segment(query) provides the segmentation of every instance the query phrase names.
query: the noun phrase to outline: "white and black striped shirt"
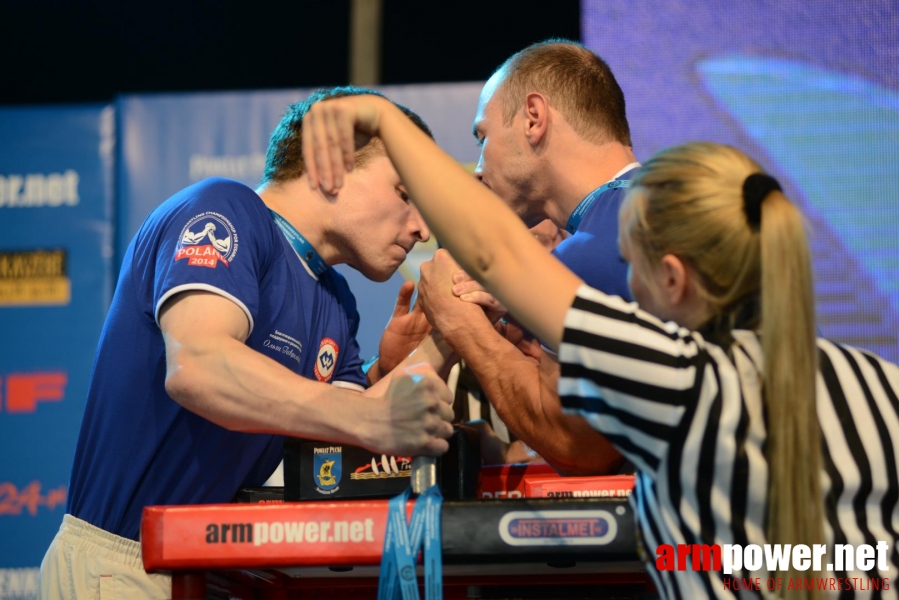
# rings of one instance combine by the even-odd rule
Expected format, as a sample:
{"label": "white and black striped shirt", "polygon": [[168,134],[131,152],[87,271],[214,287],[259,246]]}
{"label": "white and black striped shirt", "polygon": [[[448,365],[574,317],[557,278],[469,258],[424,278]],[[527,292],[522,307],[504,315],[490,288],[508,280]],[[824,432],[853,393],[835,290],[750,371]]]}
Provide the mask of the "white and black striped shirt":
{"label": "white and black striped shirt", "polygon": [[[736,329],[730,354],[691,331],[659,320],[629,303],[583,286],[568,314],[560,352],[561,374],[559,392],[564,407],[583,416],[638,467],[637,484],[631,499],[649,560],[650,573],[663,597],[690,600],[698,598],[761,597],[759,591],[726,592],[722,573],[711,571],[655,571],[655,549],[662,544],[764,544],[769,469],[765,454],[766,424],[760,386],[763,353],[756,333]],[[830,591],[824,598],[896,598],[899,581],[899,468],[899,367],[866,352],[820,339],[817,407],[823,442],[822,480],[828,543],[861,544],[888,541],[890,571],[834,573],[833,577],[889,578],[890,590],[881,592]],[[750,577],[748,573],[735,573],[733,577]]]}

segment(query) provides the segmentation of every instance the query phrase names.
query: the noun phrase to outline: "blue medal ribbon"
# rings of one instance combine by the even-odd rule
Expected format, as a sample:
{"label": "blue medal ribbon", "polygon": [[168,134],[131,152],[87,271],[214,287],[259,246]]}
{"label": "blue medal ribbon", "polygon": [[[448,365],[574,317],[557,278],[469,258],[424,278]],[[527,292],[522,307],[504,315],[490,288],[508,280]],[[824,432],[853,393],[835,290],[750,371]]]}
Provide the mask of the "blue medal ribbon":
{"label": "blue medal ribbon", "polygon": [[419,551],[424,543],[425,591],[425,600],[442,600],[442,573],[441,514],[442,496],[436,484],[420,495],[416,501],[410,524],[406,519],[406,504],[411,494],[411,487],[389,501],[388,517],[379,580],[378,600],[419,600],[419,595],[416,574],[416,562]]}
{"label": "blue medal ribbon", "polygon": [[566,231],[571,234],[574,234],[587,211],[598,198],[607,191],[622,188],[629,188],[631,185],[631,180],[627,179],[617,179],[606,183],[589,194],[579,203],[569,218],[566,225]]}
{"label": "blue medal ribbon", "polygon": [[329,267],[317,252],[310,242],[303,237],[288,221],[274,211],[269,209],[270,214],[275,222],[281,230],[299,257],[304,260],[316,276],[321,276]]}

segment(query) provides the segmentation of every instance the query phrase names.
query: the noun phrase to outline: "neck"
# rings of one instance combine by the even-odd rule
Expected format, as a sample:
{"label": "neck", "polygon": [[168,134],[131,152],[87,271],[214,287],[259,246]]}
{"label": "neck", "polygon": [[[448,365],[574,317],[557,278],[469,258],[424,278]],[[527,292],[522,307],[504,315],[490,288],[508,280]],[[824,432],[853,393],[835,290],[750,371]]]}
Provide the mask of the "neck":
{"label": "neck", "polygon": [[637,162],[632,149],[617,142],[611,142],[599,145],[587,142],[578,138],[578,142],[561,146],[558,157],[550,166],[552,185],[552,194],[545,203],[547,216],[560,228],[564,228],[570,216],[577,206],[589,193],[611,180],[630,163]]}
{"label": "neck", "polygon": [[329,267],[342,262],[339,247],[327,232],[333,230],[330,226],[334,197],[323,193],[319,189],[313,190],[309,188],[306,176],[288,182],[263,185],[256,191],[269,209],[277,213],[291,224],[315,249]]}

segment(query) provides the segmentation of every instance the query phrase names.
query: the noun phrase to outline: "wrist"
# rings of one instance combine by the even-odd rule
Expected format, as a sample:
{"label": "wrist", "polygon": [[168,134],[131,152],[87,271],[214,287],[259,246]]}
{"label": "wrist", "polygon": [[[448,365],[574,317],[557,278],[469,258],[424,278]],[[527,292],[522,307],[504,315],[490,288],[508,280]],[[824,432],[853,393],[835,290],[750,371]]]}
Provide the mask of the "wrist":
{"label": "wrist", "polygon": [[352,443],[368,449],[373,448],[378,440],[376,429],[377,415],[385,410],[383,396],[370,396],[360,395],[352,416],[346,425],[350,436],[354,441]]}
{"label": "wrist", "polygon": [[440,332],[436,330],[432,330],[421,344],[419,350],[423,353],[422,358],[426,360],[433,366],[441,378],[446,379],[450,369],[454,365],[460,360],[460,357]]}
{"label": "wrist", "polygon": [[383,376],[380,366],[380,358],[376,356],[370,362],[363,366],[369,385],[373,385],[379,381]]}

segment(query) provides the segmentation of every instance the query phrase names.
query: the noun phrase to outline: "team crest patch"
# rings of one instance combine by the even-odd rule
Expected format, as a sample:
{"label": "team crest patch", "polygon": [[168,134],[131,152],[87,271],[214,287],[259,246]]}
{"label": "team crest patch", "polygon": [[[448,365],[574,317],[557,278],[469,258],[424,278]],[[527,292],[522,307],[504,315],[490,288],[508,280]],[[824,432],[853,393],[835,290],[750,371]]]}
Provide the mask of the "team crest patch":
{"label": "team crest patch", "polygon": [[332,494],[338,490],[342,472],[342,447],[336,447],[316,448],[314,457],[313,469],[316,491],[321,494],[328,495]]}
{"label": "team crest patch", "polygon": [[339,352],[339,348],[336,342],[332,339],[327,337],[322,339],[314,367],[314,372],[318,381],[326,382],[331,379],[337,360]]}
{"label": "team crest patch", "polygon": [[181,232],[174,260],[188,259],[188,266],[201,266],[209,268],[216,268],[219,262],[228,267],[238,251],[238,236],[234,227],[228,218],[216,212],[208,211],[191,218]]}

